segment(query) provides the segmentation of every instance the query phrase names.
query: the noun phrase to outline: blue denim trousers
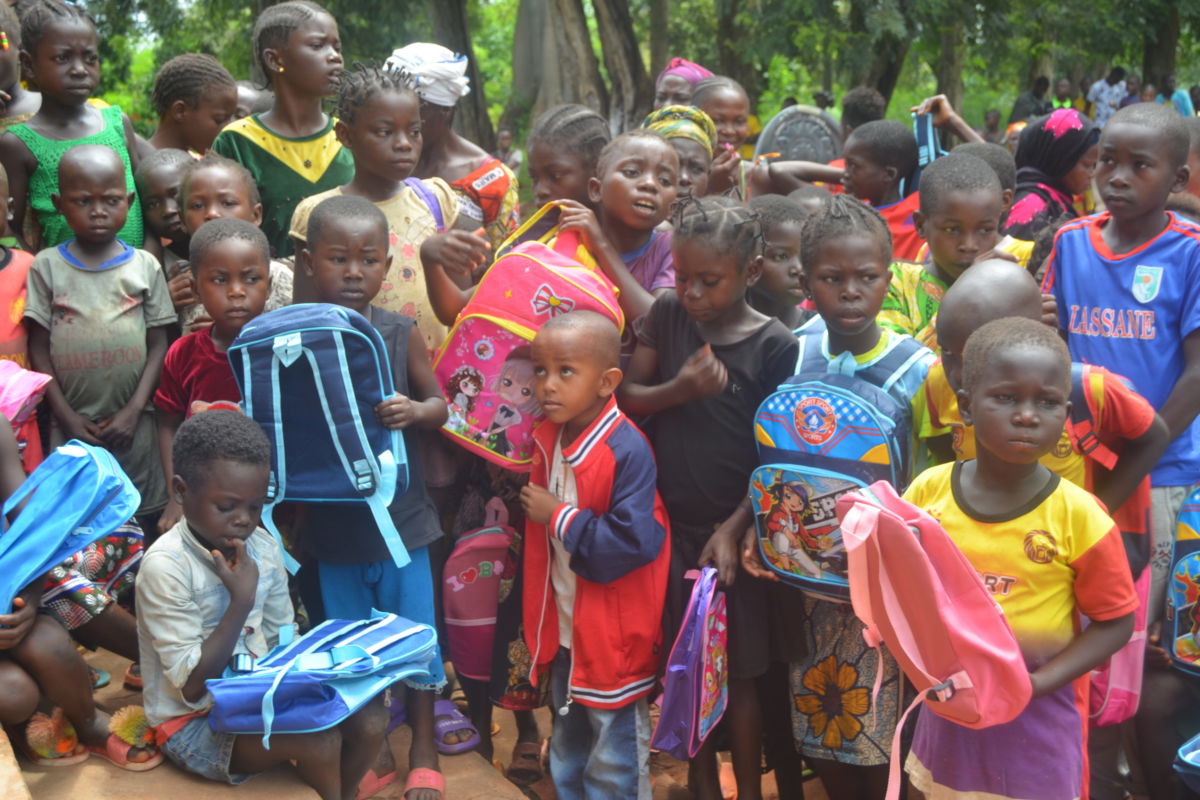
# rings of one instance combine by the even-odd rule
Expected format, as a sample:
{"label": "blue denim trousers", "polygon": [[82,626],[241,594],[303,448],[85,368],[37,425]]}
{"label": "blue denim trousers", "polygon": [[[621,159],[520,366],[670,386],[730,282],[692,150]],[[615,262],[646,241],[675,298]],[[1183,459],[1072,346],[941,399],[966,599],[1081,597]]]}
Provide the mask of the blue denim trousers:
{"label": "blue denim trousers", "polygon": [[569,651],[561,647],[551,667],[551,696],[555,715],[550,747],[550,770],[559,800],[610,800],[614,798],[650,800],[649,763],[650,730],[647,699],[643,698],[618,709],[601,709],[585,706],[578,702],[566,703],[571,665]]}

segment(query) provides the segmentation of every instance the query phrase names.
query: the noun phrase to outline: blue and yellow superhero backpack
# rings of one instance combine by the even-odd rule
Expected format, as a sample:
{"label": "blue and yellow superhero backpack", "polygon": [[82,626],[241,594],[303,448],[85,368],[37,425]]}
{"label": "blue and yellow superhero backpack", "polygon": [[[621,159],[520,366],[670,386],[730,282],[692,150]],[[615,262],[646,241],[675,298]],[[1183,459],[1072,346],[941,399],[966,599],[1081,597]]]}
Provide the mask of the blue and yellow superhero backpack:
{"label": "blue and yellow superhero backpack", "polygon": [[1194,675],[1200,675],[1200,488],[1190,493],[1184,502],[1178,515],[1166,595],[1166,615],[1162,640],[1176,668]]}
{"label": "blue and yellow superhero backpack", "polygon": [[814,596],[843,602],[849,599],[846,553],[835,508],[839,496],[885,479],[901,490],[907,484],[911,435],[910,411],[886,391],[920,361],[933,361],[930,351],[909,337],[895,337],[871,362],[857,365],[847,356],[829,360],[827,333],[819,316],[801,330],[797,374],[764,400],[756,413],[755,432],[760,464],[751,475],[750,496],[763,563],[782,579]]}

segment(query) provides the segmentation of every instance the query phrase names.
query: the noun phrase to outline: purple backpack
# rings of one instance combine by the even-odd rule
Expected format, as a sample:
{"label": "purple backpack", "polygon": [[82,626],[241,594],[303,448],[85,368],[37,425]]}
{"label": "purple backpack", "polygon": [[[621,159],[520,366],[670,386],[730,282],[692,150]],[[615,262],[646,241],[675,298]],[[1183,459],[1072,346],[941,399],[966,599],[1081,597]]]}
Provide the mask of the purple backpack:
{"label": "purple backpack", "polygon": [[694,756],[723,715],[727,701],[727,623],[725,595],[717,586],[717,571],[712,567],[705,567],[699,572],[691,571],[684,577],[696,579],[682,626],[670,653],[664,681],[660,718],[651,742],[651,748],[665,752],[679,760],[688,760]]}

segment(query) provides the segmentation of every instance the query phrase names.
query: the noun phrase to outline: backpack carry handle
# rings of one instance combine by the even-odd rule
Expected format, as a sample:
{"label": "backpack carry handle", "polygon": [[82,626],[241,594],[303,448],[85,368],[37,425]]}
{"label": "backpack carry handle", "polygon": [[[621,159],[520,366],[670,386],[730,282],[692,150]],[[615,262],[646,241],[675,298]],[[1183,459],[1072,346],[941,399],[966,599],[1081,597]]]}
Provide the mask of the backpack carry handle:
{"label": "backpack carry handle", "polygon": [[509,518],[507,508],[502,500],[498,497],[493,497],[485,504],[485,514],[484,527],[498,527],[507,525]]}
{"label": "backpack carry handle", "polygon": [[579,233],[574,230],[567,230],[558,232],[553,245],[552,249],[560,254],[574,259],[577,251],[581,244],[581,239]]}

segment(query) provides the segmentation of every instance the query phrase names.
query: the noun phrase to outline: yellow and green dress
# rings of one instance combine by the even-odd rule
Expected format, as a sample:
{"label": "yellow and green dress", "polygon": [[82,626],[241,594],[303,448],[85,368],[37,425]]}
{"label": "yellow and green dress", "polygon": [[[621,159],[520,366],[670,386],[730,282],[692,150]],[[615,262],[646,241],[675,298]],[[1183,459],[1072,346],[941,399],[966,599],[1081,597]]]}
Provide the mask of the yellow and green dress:
{"label": "yellow and green dress", "polygon": [[296,207],[303,199],[350,182],[355,171],[352,154],[341,145],[334,133],[334,119],[330,116],[324,129],[310,136],[297,138],[285,137],[271,130],[263,124],[258,114],[253,114],[224,127],[213,143],[212,150],[245,166],[258,184],[263,206],[262,228],[272,246],[274,257],[281,258],[292,255],[292,245],[288,233],[291,219]]}

